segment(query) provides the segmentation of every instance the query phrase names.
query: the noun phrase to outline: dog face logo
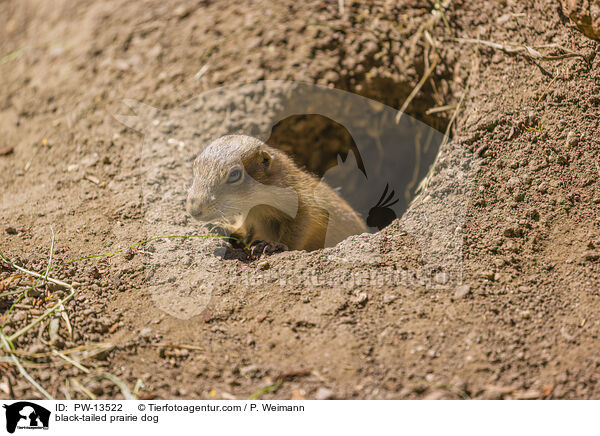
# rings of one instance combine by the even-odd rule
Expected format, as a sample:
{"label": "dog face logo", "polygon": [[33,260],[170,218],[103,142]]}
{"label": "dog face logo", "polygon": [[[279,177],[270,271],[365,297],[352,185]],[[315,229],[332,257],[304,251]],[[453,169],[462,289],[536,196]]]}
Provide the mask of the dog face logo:
{"label": "dog face logo", "polygon": [[6,415],[6,428],[9,433],[14,433],[17,428],[22,429],[48,429],[51,412],[43,407],[31,402],[23,401],[4,406]]}

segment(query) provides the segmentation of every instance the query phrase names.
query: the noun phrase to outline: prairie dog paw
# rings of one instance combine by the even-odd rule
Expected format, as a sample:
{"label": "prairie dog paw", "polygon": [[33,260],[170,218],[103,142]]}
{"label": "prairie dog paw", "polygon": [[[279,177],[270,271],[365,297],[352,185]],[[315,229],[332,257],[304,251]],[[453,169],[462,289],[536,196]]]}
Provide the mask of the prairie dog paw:
{"label": "prairie dog paw", "polygon": [[288,247],[282,244],[276,242],[258,241],[254,241],[250,246],[250,256],[252,260],[257,259],[264,255],[269,255],[280,252],[287,251]]}

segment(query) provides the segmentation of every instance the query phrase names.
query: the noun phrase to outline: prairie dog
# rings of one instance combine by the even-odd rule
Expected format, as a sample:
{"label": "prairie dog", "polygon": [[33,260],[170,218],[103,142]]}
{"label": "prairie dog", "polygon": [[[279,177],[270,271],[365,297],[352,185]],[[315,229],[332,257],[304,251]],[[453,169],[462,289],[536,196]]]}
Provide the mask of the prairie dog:
{"label": "prairie dog", "polygon": [[[197,220],[219,224],[234,236],[248,243],[259,241],[282,244],[293,250],[313,250],[336,244],[351,235],[368,232],[366,225],[350,205],[326,184],[307,172],[302,170],[283,152],[274,148],[255,138],[242,135],[230,135],[219,138],[208,145],[195,159],[193,170],[193,183],[188,193],[186,209]],[[335,214],[335,225],[328,225],[330,214]]]}

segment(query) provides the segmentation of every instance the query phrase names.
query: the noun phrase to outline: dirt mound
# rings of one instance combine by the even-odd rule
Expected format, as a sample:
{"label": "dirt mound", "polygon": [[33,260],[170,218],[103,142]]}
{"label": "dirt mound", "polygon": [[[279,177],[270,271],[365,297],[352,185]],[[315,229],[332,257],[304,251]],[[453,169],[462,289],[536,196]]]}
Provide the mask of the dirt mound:
{"label": "dirt mound", "polygon": [[[597,398],[600,233],[598,207],[600,101],[598,44],[568,26],[559,8],[533,2],[402,2],[401,7],[379,2],[347,2],[343,14],[336,2],[251,2],[243,7],[210,0],[189,5],[175,2],[38,2],[0,2],[0,72],[5,82],[0,94],[0,149],[15,149],[0,156],[2,254],[31,271],[45,272],[54,228],[53,265],[96,254],[117,254],[82,260],[51,270],[50,276],[76,285],[74,298],[13,342],[26,370],[55,398],[119,398],[132,392],[140,398],[322,398]],[[233,131],[270,136],[274,124],[273,140],[298,151],[296,157],[314,172],[326,171],[322,157],[311,163],[306,140],[294,136],[316,129],[344,150],[352,148],[346,132],[330,120],[298,114],[276,119],[285,97],[263,93],[259,104],[242,91],[228,98],[198,99],[235,85],[244,90],[270,79],[310,83],[349,91],[398,109],[410,98],[406,113],[443,133],[450,125],[451,141],[441,141],[429,173],[404,214],[381,232],[350,237],[336,247],[312,252],[283,252],[253,262],[215,257],[227,242],[200,238],[158,239],[128,248],[155,236],[210,231],[195,225],[182,209],[192,159],[208,137]],[[0,278],[5,336],[13,335],[68,293],[52,284],[26,291],[30,279],[3,263]],[[0,396],[20,398],[41,396],[11,365],[4,368]],[[124,98],[147,104],[128,113]],[[53,348],[81,363],[78,367],[52,353]],[[118,121],[115,116],[140,114],[150,123],[131,118]],[[225,118],[202,116],[207,107]]]}

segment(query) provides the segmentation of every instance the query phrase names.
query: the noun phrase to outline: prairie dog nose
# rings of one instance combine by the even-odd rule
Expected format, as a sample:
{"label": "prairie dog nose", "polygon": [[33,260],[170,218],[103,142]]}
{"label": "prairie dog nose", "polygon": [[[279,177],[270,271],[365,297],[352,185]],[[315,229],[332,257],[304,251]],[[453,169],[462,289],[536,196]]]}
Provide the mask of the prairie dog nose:
{"label": "prairie dog nose", "polygon": [[202,203],[199,198],[195,197],[188,197],[187,199],[186,208],[189,214],[190,213],[192,216],[197,217],[201,217],[203,213],[202,207]]}

